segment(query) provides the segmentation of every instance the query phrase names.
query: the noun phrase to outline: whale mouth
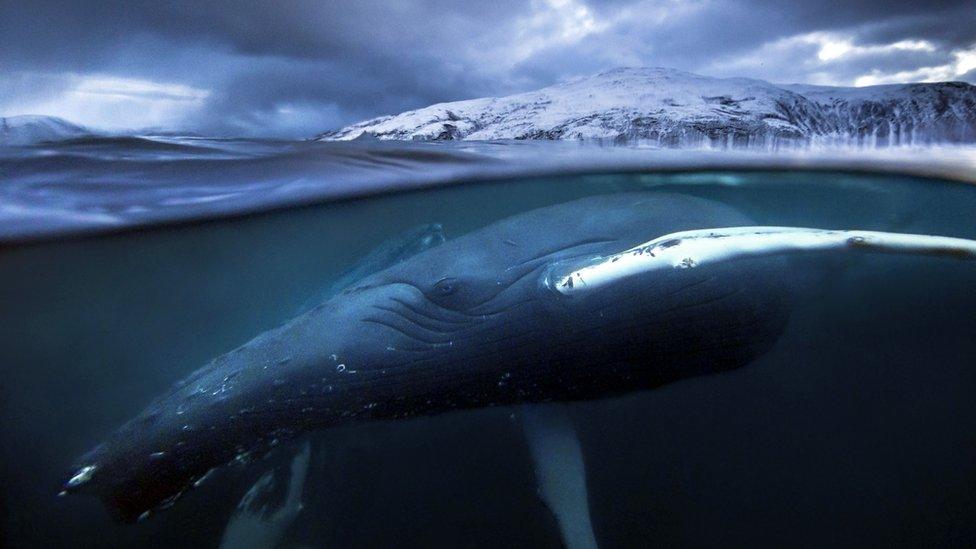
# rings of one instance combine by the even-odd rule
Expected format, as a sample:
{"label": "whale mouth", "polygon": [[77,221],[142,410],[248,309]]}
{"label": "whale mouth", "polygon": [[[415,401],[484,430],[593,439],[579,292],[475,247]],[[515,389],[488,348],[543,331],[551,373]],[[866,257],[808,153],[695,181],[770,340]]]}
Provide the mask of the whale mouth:
{"label": "whale mouth", "polygon": [[749,226],[693,230],[671,233],[618,253],[557,263],[548,269],[543,278],[543,286],[562,296],[579,296],[635,276],[662,270],[689,269],[743,258],[812,252],[865,252],[943,257],[976,261],[976,240],[940,236],[853,230],[836,230],[796,227]]}

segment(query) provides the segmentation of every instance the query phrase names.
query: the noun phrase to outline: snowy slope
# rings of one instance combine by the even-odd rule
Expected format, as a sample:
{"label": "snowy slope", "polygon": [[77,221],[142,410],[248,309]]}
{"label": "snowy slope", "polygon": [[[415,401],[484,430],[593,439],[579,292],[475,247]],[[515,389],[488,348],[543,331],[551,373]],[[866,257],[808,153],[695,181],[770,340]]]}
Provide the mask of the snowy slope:
{"label": "snowy slope", "polygon": [[820,134],[842,138],[850,136],[861,138],[865,143],[878,145],[899,144],[976,143],[976,86],[960,82],[942,82],[937,83],[901,84],[852,88],[791,85],[783,88],[803,95],[818,105],[817,115],[822,122]]}
{"label": "snowy slope", "polygon": [[84,128],[57,117],[33,115],[24,115],[22,116],[0,117],[0,145],[27,145],[50,141],[76,138],[91,135],[91,132]]}
{"label": "snowy slope", "polygon": [[664,68],[623,68],[530,92],[499,98],[487,98],[438,104],[405,113],[368,120],[317,136],[321,140],[345,140],[368,136],[384,139],[418,140],[573,139],[649,142],[666,146],[708,145],[763,146],[796,143],[836,142],[875,145],[957,142],[976,142],[976,87],[960,83],[912,84],[858,88],[836,88],[798,85],[778,86],[759,80],[737,78],[717,79]]}

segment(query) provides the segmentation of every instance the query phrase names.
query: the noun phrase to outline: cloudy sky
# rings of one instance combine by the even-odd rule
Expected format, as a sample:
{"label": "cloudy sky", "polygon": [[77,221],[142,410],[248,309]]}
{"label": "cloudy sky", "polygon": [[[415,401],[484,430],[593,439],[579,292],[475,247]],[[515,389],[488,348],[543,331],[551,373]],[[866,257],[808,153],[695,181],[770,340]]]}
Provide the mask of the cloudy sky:
{"label": "cloudy sky", "polygon": [[861,85],[908,81],[961,80],[976,83],[976,0],[767,1],[657,0],[287,0],[127,1],[34,0],[0,2],[0,115],[53,114],[82,124],[115,131],[146,128],[181,129],[226,135],[307,136],[360,119],[451,100],[519,92],[619,66],[666,66],[713,76],[748,76],[779,82]]}

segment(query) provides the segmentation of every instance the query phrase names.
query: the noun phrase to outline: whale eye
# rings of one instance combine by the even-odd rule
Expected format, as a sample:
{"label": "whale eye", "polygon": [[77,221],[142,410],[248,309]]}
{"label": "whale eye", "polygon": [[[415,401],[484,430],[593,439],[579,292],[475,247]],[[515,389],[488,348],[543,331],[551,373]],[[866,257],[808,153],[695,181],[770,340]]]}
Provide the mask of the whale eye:
{"label": "whale eye", "polygon": [[438,296],[446,297],[456,293],[458,286],[458,280],[453,278],[443,278],[434,284],[434,293]]}
{"label": "whale eye", "polygon": [[466,274],[462,277],[446,277],[442,278],[432,285],[426,292],[427,297],[433,302],[442,307],[458,311],[467,310],[484,302],[497,292],[499,287],[495,281],[487,281],[477,277]]}

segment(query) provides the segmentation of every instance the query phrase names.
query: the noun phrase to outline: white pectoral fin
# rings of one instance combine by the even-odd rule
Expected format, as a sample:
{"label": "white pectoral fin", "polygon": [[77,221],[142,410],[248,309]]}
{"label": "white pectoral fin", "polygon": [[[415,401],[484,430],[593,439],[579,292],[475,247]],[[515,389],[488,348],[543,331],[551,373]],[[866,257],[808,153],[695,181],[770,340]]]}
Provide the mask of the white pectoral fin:
{"label": "white pectoral fin", "polygon": [[302,496],[310,459],[311,445],[307,440],[290,464],[287,491],[283,502],[273,510],[256,502],[260,498],[275,489],[275,471],[270,471],[260,477],[244,496],[224,532],[220,547],[225,548],[269,549],[278,546],[287,529],[302,510]]}
{"label": "white pectoral fin", "polygon": [[307,475],[311,451],[311,444],[307,440],[303,445],[301,450],[293,459],[290,465],[290,475],[288,489],[284,504],[273,516],[272,521],[289,524],[302,511],[302,496]]}
{"label": "white pectoral fin", "polygon": [[597,545],[590,519],[584,461],[579,441],[571,420],[563,407],[558,405],[535,405],[522,407],[519,412],[524,434],[534,462],[539,495],[556,518],[565,546],[570,549],[595,549]]}
{"label": "white pectoral fin", "polygon": [[854,230],[834,230],[794,227],[754,226],[749,227],[715,228],[671,233],[622,252],[558,267],[548,274],[546,284],[563,295],[573,295],[606,285],[633,275],[664,269],[687,269],[741,258],[816,251],[850,251],[949,257],[976,261],[976,240],[937,236]]}

